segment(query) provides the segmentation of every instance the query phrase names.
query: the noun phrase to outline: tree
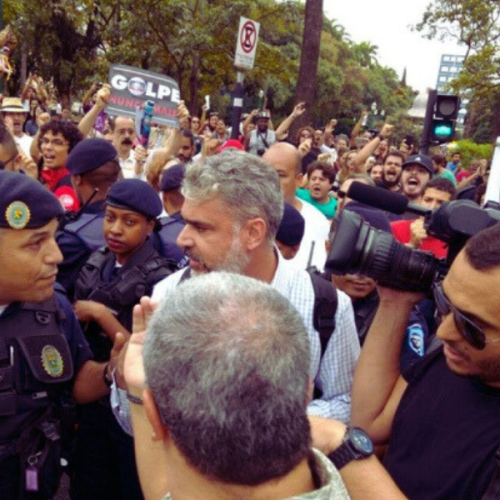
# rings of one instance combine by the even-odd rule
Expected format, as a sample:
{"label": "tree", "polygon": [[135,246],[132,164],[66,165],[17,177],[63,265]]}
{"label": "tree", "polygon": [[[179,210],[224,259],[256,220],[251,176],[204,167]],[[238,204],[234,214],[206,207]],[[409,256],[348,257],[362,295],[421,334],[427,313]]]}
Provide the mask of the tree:
{"label": "tree", "polygon": [[472,133],[475,128],[475,120],[491,109],[483,106],[491,106],[491,96],[496,103],[496,109],[491,132],[493,141],[500,133],[500,3],[496,0],[436,0],[428,6],[421,23],[417,25],[416,29],[422,32],[429,38],[437,38],[442,40],[452,38],[465,47],[466,53],[463,70],[459,77],[452,82],[452,89],[468,97],[471,103],[467,132]]}
{"label": "tree", "polygon": [[[309,123],[310,119],[310,107],[314,100],[318,67],[321,35],[323,20],[323,0],[307,0],[305,8],[305,16],[303,36],[301,56],[299,73],[295,95],[295,102],[306,102],[308,105],[305,112],[302,116],[300,123]],[[299,123],[296,123],[294,128],[298,127]]]}

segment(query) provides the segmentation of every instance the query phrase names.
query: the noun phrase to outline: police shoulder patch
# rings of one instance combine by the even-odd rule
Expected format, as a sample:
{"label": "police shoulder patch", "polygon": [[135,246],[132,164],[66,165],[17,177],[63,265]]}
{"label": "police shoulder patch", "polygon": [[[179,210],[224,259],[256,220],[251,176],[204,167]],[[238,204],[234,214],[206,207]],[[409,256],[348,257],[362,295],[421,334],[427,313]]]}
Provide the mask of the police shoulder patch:
{"label": "police shoulder patch", "polygon": [[415,323],[407,327],[407,340],[409,348],[419,356],[423,358],[425,351],[425,345],[424,332],[422,327],[419,323]]}

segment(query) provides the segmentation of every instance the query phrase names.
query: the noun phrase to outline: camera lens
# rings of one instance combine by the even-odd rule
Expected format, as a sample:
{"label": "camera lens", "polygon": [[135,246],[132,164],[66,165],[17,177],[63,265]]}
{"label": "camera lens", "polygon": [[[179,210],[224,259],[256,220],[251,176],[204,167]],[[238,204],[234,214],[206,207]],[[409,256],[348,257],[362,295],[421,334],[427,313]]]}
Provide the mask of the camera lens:
{"label": "camera lens", "polygon": [[434,281],[445,274],[447,268],[445,264],[434,258],[432,254],[411,249],[396,241],[391,234],[373,228],[357,214],[344,210],[340,215],[336,228],[336,232],[331,245],[331,249],[325,267],[335,274],[345,274],[349,273],[367,276],[377,280],[379,284],[395,289],[411,291],[428,291]]}

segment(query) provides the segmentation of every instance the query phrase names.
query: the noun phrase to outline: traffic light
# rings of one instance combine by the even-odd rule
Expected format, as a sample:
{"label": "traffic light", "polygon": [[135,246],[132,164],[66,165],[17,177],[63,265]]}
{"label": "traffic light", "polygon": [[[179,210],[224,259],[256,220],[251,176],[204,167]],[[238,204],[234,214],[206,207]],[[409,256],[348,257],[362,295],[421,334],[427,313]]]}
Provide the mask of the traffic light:
{"label": "traffic light", "polygon": [[454,137],[455,125],[460,107],[460,100],[458,96],[452,95],[437,95],[435,103],[430,135],[431,141],[441,144],[452,141]]}

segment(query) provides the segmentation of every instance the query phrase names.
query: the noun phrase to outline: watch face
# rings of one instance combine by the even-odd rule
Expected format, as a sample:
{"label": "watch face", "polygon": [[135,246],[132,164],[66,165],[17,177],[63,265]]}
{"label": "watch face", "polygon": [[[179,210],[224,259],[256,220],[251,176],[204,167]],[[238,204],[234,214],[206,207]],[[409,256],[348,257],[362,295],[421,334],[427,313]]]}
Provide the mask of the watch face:
{"label": "watch face", "polygon": [[353,428],[351,431],[351,441],[360,453],[364,455],[371,455],[373,452],[373,444],[366,432],[358,428]]}

